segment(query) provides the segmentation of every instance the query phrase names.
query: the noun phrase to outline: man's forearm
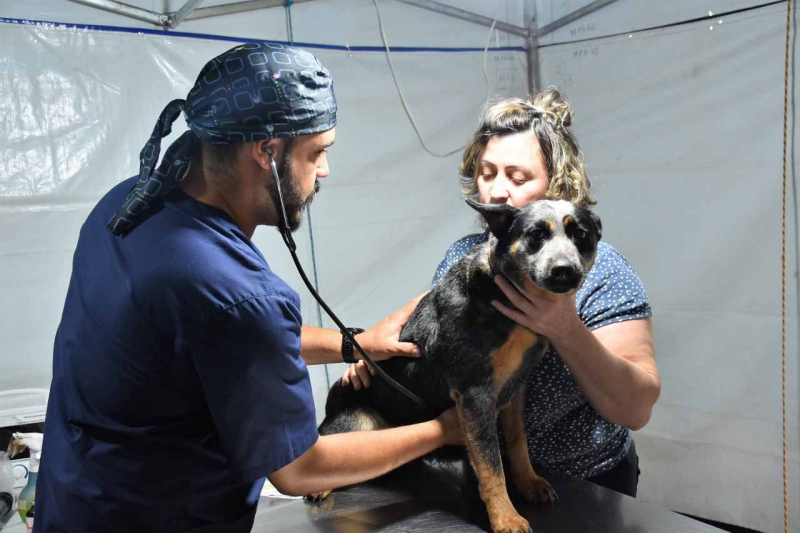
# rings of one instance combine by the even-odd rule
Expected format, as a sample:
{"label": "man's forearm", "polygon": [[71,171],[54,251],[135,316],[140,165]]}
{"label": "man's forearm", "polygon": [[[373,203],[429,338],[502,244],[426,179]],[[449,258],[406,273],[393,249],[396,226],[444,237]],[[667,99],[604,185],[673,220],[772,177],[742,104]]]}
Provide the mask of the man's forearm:
{"label": "man's forearm", "polygon": [[446,440],[445,430],[442,423],[436,419],[424,423],[376,431],[363,431],[323,436],[304,454],[288,467],[286,472],[280,471],[269,478],[282,492],[295,495],[304,495],[349,485],[369,480],[384,474],[445,444]]}
{"label": "man's forearm", "polygon": [[322,328],[307,326],[302,326],[301,335],[301,354],[307,365],[338,363],[343,362],[341,351],[342,335],[339,331]]}

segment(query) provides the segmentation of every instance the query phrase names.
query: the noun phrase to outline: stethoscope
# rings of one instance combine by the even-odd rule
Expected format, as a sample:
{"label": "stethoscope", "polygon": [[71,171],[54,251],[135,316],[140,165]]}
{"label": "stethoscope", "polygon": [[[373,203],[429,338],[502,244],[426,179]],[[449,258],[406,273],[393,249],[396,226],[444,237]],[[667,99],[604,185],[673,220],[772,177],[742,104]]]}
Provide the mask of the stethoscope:
{"label": "stethoscope", "polygon": [[[314,289],[303,269],[296,253],[296,246],[288,226],[288,219],[283,201],[278,170],[270,148],[266,153],[270,158],[271,167],[276,185],[280,207],[281,220],[279,221],[278,228],[295,264],[297,270],[308,289],[320,305],[339,328],[342,334],[346,336],[370,366],[391,385],[427,411],[427,406],[419,397],[404,387],[388,375],[363,349],[344,325]],[[246,499],[247,503],[252,506],[259,500],[260,493],[266,478],[261,478],[254,483]]]}
{"label": "stethoscope", "polygon": [[277,189],[280,208],[281,219],[278,226],[280,232],[286,245],[290,252],[296,267],[302,279],[310,292],[332,320],[336,323],[342,334],[346,336],[370,366],[393,386],[424,409],[428,409],[426,404],[417,396],[390,377],[363,349],[344,325],[328,306],[315,290],[304,272],[296,253],[296,246],[288,226],[288,220],[282,195],[278,170],[271,152],[267,152],[270,158],[270,162]]}

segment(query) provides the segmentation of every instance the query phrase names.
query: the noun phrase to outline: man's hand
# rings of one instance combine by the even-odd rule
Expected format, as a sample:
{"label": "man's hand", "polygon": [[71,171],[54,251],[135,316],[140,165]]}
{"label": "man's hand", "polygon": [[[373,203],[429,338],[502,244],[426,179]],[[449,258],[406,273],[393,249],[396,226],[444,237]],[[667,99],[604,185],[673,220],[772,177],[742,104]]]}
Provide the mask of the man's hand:
{"label": "man's hand", "polygon": [[[399,337],[402,329],[420,301],[429,291],[414,298],[399,310],[393,313],[366,331],[356,336],[357,341],[373,360],[378,361],[397,356],[414,357],[419,357],[419,352],[415,343],[400,342]],[[357,358],[361,358],[360,352],[356,348],[353,353]]]}
{"label": "man's hand", "polygon": [[582,328],[583,324],[577,313],[574,294],[570,296],[550,299],[540,294],[534,294],[526,291],[522,292],[502,275],[495,276],[495,282],[516,309],[511,308],[493,299],[492,304],[497,310],[510,319],[538,334],[543,335],[555,343],[570,335],[578,328]]}
{"label": "man's hand", "polygon": [[[419,357],[418,347],[413,343],[399,342],[399,334],[421,299],[430,291],[425,292],[411,300],[402,308],[389,316],[368,330],[356,336],[356,339],[365,351],[376,361],[387,359],[394,356]],[[345,369],[342,378],[342,386],[352,385],[355,390],[370,386],[371,378],[376,372],[363,359]],[[356,357],[361,358],[360,352],[353,350]]]}

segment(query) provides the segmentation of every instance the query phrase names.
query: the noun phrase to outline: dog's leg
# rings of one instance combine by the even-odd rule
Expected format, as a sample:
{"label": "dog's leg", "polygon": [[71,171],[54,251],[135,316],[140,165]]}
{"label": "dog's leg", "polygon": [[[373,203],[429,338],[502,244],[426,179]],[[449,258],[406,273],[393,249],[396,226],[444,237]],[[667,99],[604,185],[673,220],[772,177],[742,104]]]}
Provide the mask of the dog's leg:
{"label": "dog's leg", "polygon": [[501,409],[499,417],[506,442],[508,455],[511,465],[512,475],[516,486],[526,500],[540,503],[554,503],[557,499],[557,495],[548,482],[543,477],[538,476],[531,465],[523,420],[524,396],[525,387],[523,386],[514,395],[510,403]]}
{"label": "dog's leg", "polygon": [[459,393],[454,392],[453,397],[456,403],[471,464],[478,478],[481,497],[486,505],[492,529],[496,533],[531,533],[528,521],[519,515],[511,503],[507,493],[502,463],[499,450],[495,417],[496,407],[494,400],[486,390],[473,389]]}

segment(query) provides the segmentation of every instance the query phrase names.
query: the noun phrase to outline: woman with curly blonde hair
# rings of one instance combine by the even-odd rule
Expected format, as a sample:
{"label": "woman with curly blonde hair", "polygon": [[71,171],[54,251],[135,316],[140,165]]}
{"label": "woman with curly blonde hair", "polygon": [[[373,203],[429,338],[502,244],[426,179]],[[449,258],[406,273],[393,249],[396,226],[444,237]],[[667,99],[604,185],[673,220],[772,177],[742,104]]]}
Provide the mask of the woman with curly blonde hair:
{"label": "woman with curly blonde hair", "polygon": [[[495,281],[515,308],[493,302],[498,311],[523,326],[550,339],[550,350],[531,374],[526,388],[525,423],[530,457],[537,471],[565,474],[585,479],[635,497],[638,484],[638,459],[630,432],[647,424],[661,387],[655,359],[650,306],[643,285],[627,260],[609,244],[600,241],[595,262],[578,294],[552,301],[540,295],[522,292],[500,275]],[[485,107],[478,128],[466,145],[460,170],[463,193],[477,202],[521,206],[540,199],[562,199],[587,207],[595,204],[578,142],[571,130],[572,108],[557,89],[548,89],[529,99],[509,98]],[[478,243],[486,242],[488,232],[465,236],[450,247],[434,275],[434,287],[452,265]],[[349,368],[342,382],[352,381],[357,388],[368,383],[369,371],[359,366]]]}
{"label": "woman with curly blonde hair", "polygon": [[[660,381],[654,355],[650,305],[640,279],[625,258],[607,243],[600,242],[595,263],[575,297],[550,301],[539,295],[521,292],[500,275],[496,282],[516,308],[494,304],[502,314],[552,341],[550,352],[530,375],[526,392],[525,422],[531,460],[543,469],[580,477],[635,497],[638,483],[638,459],[630,432],[645,426],[660,392]],[[531,99],[510,98],[485,107],[478,128],[466,146],[460,171],[463,194],[483,203],[504,203],[519,207],[540,199],[561,199],[589,208],[595,203],[578,143],[571,130],[572,108],[557,89],[547,89]],[[487,239],[486,233],[467,236],[450,247],[432,282],[436,285],[448,268],[474,245]]]}
{"label": "woman with curly blonde hair", "polygon": [[[466,145],[460,169],[462,192],[475,201],[480,201],[478,184],[484,172],[481,159],[490,141],[499,144],[514,134],[523,134],[518,141],[534,150],[538,149],[547,174],[545,199],[567,200],[587,208],[597,202],[590,195],[590,185],[577,141],[570,130],[572,114],[570,105],[557,90],[551,88],[540,93],[531,100],[509,98],[485,107],[480,120],[480,125]],[[533,135],[538,143],[533,143]]]}

